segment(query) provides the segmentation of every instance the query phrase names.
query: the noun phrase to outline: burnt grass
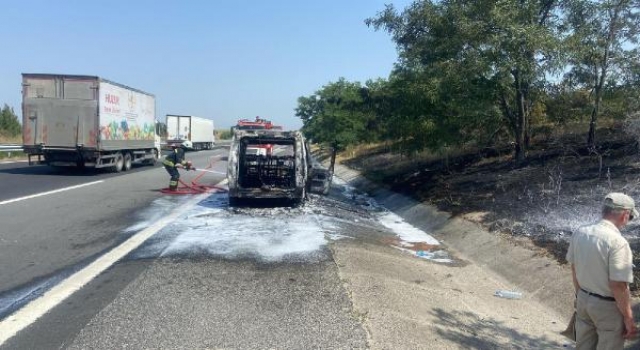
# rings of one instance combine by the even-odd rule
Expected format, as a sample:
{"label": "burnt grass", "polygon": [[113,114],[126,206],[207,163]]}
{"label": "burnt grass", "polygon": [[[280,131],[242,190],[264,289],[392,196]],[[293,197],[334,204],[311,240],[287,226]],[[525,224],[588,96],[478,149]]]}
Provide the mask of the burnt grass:
{"label": "burnt grass", "polygon": [[[380,147],[356,153],[353,157],[342,160],[342,164],[361,171],[365,177],[390,189],[435,206],[441,210],[477,222],[490,231],[518,244],[525,244],[541,254],[549,255],[564,264],[570,235],[580,226],[599,220],[603,197],[610,192],[624,192],[640,202],[640,158],[638,139],[621,133],[619,128],[599,130],[597,134],[598,146],[591,151],[585,146],[586,134],[563,135],[557,138],[538,141],[531,145],[525,162],[519,164],[514,161],[511,147],[491,148],[458,153],[454,156],[442,157],[405,157]],[[632,246],[635,266],[640,266],[640,223],[633,222],[622,231]],[[640,272],[634,269],[635,281],[631,288],[640,293]]]}

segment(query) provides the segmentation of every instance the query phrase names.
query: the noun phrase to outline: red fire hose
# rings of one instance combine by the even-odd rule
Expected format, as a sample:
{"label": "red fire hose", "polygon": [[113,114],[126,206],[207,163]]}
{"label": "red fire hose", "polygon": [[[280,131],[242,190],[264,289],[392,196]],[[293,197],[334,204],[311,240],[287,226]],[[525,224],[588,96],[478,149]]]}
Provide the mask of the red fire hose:
{"label": "red fire hose", "polygon": [[[213,171],[207,171],[218,161],[213,161],[213,159],[210,159],[208,166],[202,170],[201,174],[199,174],[196,178],[192,180],[190,184],[186,183],[180,179],[178,180],[180,185],[176,190],[172,190],[168,188],[164,188],[159,191],[165,194],[177,195],[192,194],[212,193],[221,192],[227,192],[228,190],[219,186],[213,185],[205,185],[198,183],[198,182],[203,175],[208,172],[215,172]],[[199,171],[196,168],[195,171]]]}

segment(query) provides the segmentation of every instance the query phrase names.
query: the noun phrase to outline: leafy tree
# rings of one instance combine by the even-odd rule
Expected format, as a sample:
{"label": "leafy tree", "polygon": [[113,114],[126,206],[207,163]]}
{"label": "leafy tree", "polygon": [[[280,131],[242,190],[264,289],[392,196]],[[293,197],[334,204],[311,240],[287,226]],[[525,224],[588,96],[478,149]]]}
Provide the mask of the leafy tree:
{"label": "leafy tree", "polygon": [[233,135],[231,131],[232,130],[223,129],[225,130],[217,130],[215,131],[216,139],[221,140],[229,140],[231,139]]}
{"label": "leafy tree", "polygon": [[167,134],[167,127],[166,123],[162,122],[157,122],[156,125],[156,132],[161,138],[165,138],[166,140]]}
{"label": "leafy tree", "polygon": [[347,81],[342,78],[336,82],[328,84],[311,96],[299,98],[295,114],[302,119],[303,123],[302,129],[306,136],[315,142],[328,144],[336,149],[341,150],[348,146],[359,142],[368,139],[367,130],[368,117],[363,111],[363,102],[362,87],[360,83]]}
{"label": "leafy tree", "polygon": [[601,112],[603,97],[612,90],[616,90],[616,86],[624,77],[625,65],[633,61],[632,57],[637,55],[637,48],[640,32],[640,0],[572,0],[568,9],[567,21],[572,31],[566,42],[571,48],[570,61],[572,68],[567,78],[579,88],[588,89],[591,93],[590,97],[591,111],[590,126],[587,143],[590,148],[595,147],[595,131],[598,117]]}
{"label": "leafy tree", "polygon": [[[436,150],[445,147],[461,145],[471,142],[478,144],[488,142],[500,127],[500,112],[493,101],[491,89],[485,88],[483,82],[469,79],[469,75],[461,71],[450,70],[439,65],[420,69],[396,70],[391,79],[394,85],[392,91],[397,94],[397,114],[390,129],[399,127],[404,135],[397,135],[399,139],[404,139],[410,151],[419,151],[425,148]],[[469,89],[469,84],[475,84],[477,88]]]}
{"label": "leafy tree", "polygon": [[429,119],[436,123],[432,129],[441,131],[443,127],[455,128],[464,123],[481,123],[484,118],[492,120],[496,111],[500,112],[504,124],[511,130],[516,142],[516,160],[524,160],[528,142],[529,118],[536,96],[535,91],[540,90],[546,74],[559,68],[558,52],[559,48],[559,25],[557,15],[558,1],[546,0],[495,1],[491,0],[459,0],[455,1],[417,1],[399,14],[391,4],[375,18],[369,19],[365,22],[377,29],[385,29],[391,34],[398,47],[400,55],[398,66],[403,70],[417,72],[428,79],[424,87],[435,90],[433,104],[441,117]]}
{"label": "leafy tree", "polygon": [[6,104],[5,103],[3,107],[0,111],[0,133],[4,134],[7,136],[13,137],[18,136],[21,132],[21,125],[18,120],[18,117],[15,113],[13,109]]}
{"label": "leafy tree", "polygon": [[589,98],[590,91],[584,90],[572,89],[568,84],[552,84],[547,88],[545,102],[546,116],[548,120],[556,124],[563,125],[573,121],[580,121],[584,116],[588,114]]}

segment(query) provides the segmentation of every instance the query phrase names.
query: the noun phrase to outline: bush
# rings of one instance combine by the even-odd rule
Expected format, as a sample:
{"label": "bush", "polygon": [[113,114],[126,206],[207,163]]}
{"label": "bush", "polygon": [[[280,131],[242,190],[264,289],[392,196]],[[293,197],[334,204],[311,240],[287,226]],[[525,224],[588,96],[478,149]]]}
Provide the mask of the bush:
{"label": "bush", "polygon": [[216,139],[221,140],[228,140],[232,138],[232,134],[230,130],[219,130],[215,132],[216,138]]}
{"label": "bush", "polygon": [[21,125],[18,120],[18,118],[13,109],[6,104],[4,106],[0,112],[0,136],[9,137],[17,137],[21,132]]}

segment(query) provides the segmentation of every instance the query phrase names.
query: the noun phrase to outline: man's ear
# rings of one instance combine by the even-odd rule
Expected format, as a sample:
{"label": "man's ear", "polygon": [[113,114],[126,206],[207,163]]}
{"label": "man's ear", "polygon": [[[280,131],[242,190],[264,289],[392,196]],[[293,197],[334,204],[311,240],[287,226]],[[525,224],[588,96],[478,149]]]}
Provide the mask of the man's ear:
{"label": "man's ear", "polygon": [[621,216],[619,218],[620,221],[624,221],[626,218],[626,221],[630,221],[630,211],[626,210],[625,210],[621,212]]}

